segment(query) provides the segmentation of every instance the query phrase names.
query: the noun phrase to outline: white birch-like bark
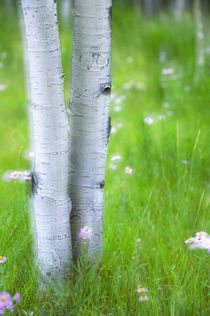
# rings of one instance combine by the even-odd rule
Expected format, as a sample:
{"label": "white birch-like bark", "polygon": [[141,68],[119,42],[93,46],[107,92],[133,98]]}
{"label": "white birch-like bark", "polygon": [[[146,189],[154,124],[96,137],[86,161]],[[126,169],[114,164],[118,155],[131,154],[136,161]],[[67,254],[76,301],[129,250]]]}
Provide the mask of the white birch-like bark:
{"label": "white birch-like bark", "polygon": [[34,225],[36,230],[35,239],[35,249],[36,259],[41,273],[44,279],[48,279],[52,277],[58,277],[64,273],[70,262],[71,255],[70,216],[71,204],[68,195],[68,123],[65,107],[63,85],[63,74],[61,61],[60,46],[58,31],[56,4],[54,0],[22,0],[22,6],[24,17],[26,33],[26,41],[28,53],[30,82],[33,123],[34,155],[34,168],[32,180]]}
{"label": "white birch-like bark", "polygon": [[72,65],[72,83],[70,107],[70,197],[72,202],[71,225],[73,257],[76,262],[81,252],[81,240],[79,234],[81,228],[87,225],[90,229],[90,234],[88,234],[88,254],[89,258],[95,257],[101,253],[103,241],[103,193],[107,145],[110,131],[109,114],[109,106],[111,89],[110,72],[111,38],[111,22],[112,4],[111,0],[75,0],[74,19],[74,35]]}
{"label": "white birch-like bark", "polygon": [[203,70],[205,62],[205,54],[204,35],[203,29],[202,16],[201,5],[200,0],[195,0],[194,5],[195,25],[195,29],[196,49],[196,63],[195,76],[195,80],[197,80]]}

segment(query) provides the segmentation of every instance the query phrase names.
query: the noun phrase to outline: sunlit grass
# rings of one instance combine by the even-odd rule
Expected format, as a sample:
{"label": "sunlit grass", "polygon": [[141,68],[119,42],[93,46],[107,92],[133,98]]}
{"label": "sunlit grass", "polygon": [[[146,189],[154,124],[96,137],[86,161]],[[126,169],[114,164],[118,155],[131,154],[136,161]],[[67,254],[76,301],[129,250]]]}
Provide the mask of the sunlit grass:
{"label": "sunlit grass", "polygon": [[[39,285],[33,261],[28,202],[30,188],[30,184],[7,183],[0,180],[0,233],[1,255],[7,256],[8,261],[0,266],[1,279],[0,284],[0,291],[21,292],[21,303],[18,308],[17,315],[24,315],[23,310],[37,315],[207,315],[207,252],[202,250],[190,251],[183,242],[197,231],[208,231],[208,223],[207,210],[210,202],[209,185],[209,159],[210,149],[208,144],[209,92],[210,81],[207,68],[198,82],[194,82],[194,70],[195,44],[192,17],[188,14],[178,21],[169,16],[164,15],[149,20],[133,15],[133,11],[119,9],[115,7],[113,19],[113,41],[112,70],[113,92],[117,96],[111,101],[110,111],[113,127],[122,122],[123,127],[117,127],[116,133],[111,134],[107,163],[104,218],[104,252],[102,258],[92,266],[85,260],[71,271],[67,283],[56,284],[44,294],[39,290]],[[8,88],[0,93],[0,176],[7,170],[29,169],[29,162],[23,158],[23,153],[28,147],[27,106],[25,95],[21,39],[16,16],[0,10],[0,52],[7,52],[7,58],[0,60],[4,64],[0,71],[0,84],[6,84]],[[72,31],[61,25],[61,38],[66,79],[65,89],[67,103],[70,95],[69,54],[72,44]],[[148,288],[149,301],[139,302],[136,291],[138,287]],[[162,69],[174,68],[174,75],[162,75]],[[111,162],[111,157],[117,153],[123,158],[118,162]],[[154,123],[150,125],[145,124],[144,117],[154,118]],[[125,98],[120,104],[115,104],[116,98],[124,94]],[[124,83],[135,82],[131,89],[124,89]],[[133,170],[133,174],[126,174],[124,169],[128,166]],[[165,60],[160,61],[160,52],[166,52]],[[118,113],[114,111],[115,106],[121,106],[122,110]],[[110,168],[111,163],[117,166],[116,171]],[[206,55],[206,67],[209,63],[209,55]],[[166,116],[163,120],[158,119],[159,115]],[[3,23],[3,17],[7,16],[7,22]]]}

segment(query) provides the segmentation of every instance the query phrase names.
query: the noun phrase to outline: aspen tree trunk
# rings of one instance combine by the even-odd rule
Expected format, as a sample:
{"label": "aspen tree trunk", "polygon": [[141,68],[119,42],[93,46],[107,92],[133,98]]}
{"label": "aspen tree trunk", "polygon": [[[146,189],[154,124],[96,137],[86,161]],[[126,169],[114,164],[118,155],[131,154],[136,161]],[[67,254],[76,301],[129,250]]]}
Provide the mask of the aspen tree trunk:
{"label": "aspen tree trunk", "polygon": [[68,195],[68,123],[64,101],[63,82],[63,74],[61,61],[60,46],[57,23],[57,17],[56,4],[54,0],[22,0],[22,4],[26,33],[26,42],[28,51],[29,69],[33,123],[34,155],[34,169],[32,179],[34,223],[36,233],[35,236],[35,246],[36,258],[39,268],[44,279],[51,277],[58,277],[63,274],[69,265],[71,254],[71,247],[70,224],[69,220],[71,205]]}
{"label": "aspen tree trunk", "polygon": [[110,131],[109,112],[109,106],[111,90],[110,71],[111,39],[111,20],[112,4],[111,0],[76,0],[74,12],[74,35],[72,65],[72,83],[70,107],[70,196],[72,203],[71,224],[73,257],[76,262],[81,252],[81,240],[79,234],[81,227],[88,226],[90,233],[88,236],[88,252],[89,258],[95,257],[101,253],[103,240],[103,193],[107,145]]}
{"label": "aspen tree trunk", "polygon": [[196,49],[196,62],[195,77],[195,81],[198,79],[203,70],[205,61],[205,57],[204,50],[205,50],[204,45],[204,34],[203,29],[202,16],[201,5],[200,0],[194,0],[194,5],[195,25],[195,29]]}

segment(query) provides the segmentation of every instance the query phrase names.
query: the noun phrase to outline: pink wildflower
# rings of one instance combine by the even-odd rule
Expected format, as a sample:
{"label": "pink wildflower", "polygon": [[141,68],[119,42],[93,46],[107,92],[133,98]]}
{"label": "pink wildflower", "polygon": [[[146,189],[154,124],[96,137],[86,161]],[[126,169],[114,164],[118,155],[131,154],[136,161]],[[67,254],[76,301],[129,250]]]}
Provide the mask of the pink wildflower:
{"label": "pink wildflower", "polygon": [[20,303],[20,295],[17,291],[17,294],[16,292],[13,298],[16,302],[16,303]]}
{"label": "pink wildflower", "polygon": [[30,171],[28,170],[24,170],[26,171],[8,171],[3,174],[3,178],[5,181],[9,181],[14,179],[20,181],[20,182],[23,181],[30,181],[31,179],[30,175]]}
{"label": "pink wildflower", "polygon": [[135,291],[139,293],[145,293],[149,291],[145,288],[139,288]]}
{"label": "pink wildflower", "polygon": [[147,296],[141,296],[137,299],[142,302],[144,301],[148,301],[150,298]]}
{"label": "pink wildflower", "polygon": [[80,238],[84,240],[88,239],[89,236],[93,230],[89,227],[88,226],[84,226],[84,227],[80,229],[79,236]]}
{"label": "pink wildflower", "polygon": [[5,311],[8,310],[12,312],[13,312],[13,309],[14,305],[12,301],[11,295],[8,293],[2,292],[4,293],[0,293],[0,314],[4,314]]}

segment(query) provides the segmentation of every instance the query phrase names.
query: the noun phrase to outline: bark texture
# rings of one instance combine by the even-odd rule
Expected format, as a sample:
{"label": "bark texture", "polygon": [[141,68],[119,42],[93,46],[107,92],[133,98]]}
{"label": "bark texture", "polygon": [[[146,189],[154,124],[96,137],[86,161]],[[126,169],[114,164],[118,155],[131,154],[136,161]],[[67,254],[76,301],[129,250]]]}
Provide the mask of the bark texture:
{"label": "bark texture", "polygon": [[81,250],[81,235],[79,234],[81,227],[88,226],[89,231],[88,238],[88,252],[89,258],[94,257],[101,253],[102,249],[103,221],[103,193],[107,147],[110,129],[109,116],[109,106],[111,90],[110,71],[111,33],[111,25],[112,5],[111,0],[75,0],[74,19],[74,37],[72,63],[72,85],[70,107],[70,195],[72,203],[71,224],[73,255],[74,260],[77,261]]}
{"label": "bark texture", "polygon": [[26,42],[28,52],[31,102],[32,106],[33,128],[34,156],[34,169],[32,179],[34,226],[35,233],[35,251],[38,265],[42,275],[44,278],[57,277],[63,274],[69,265],[71,254],[71,247],[70,224],[69,220],[71,205],[68,195],[68,122],[65,107],[63,85],[63,74],[61,61],[60,46],[57,23],[57,12],[55,0],[22,0],[22,4],[26,33]]}

